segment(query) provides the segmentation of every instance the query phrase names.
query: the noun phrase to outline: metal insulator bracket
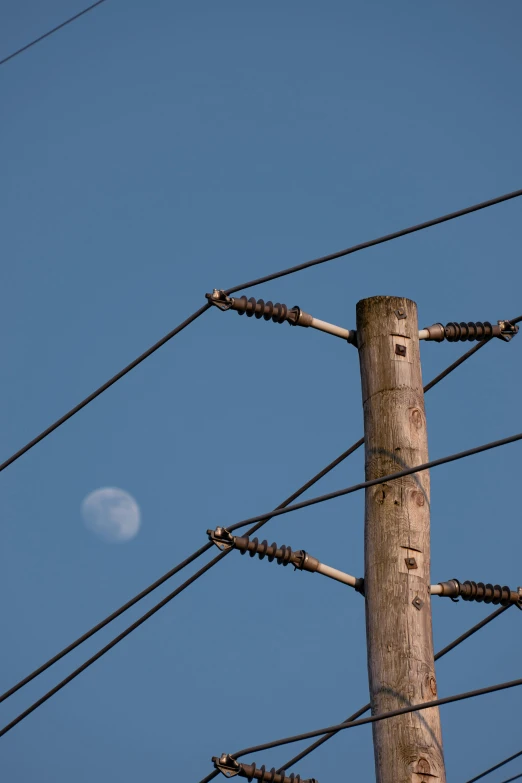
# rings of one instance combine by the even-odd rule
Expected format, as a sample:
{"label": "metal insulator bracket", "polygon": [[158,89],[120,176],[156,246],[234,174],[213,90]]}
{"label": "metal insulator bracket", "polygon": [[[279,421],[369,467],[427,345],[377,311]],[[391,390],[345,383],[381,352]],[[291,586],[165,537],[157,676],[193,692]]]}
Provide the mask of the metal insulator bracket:
{"label": "metal insulator bracket", "polygon": [[254,316],[258,319],[271,320],[275,323],[287,322],[294,326],[311,327],[344,339],[350,344],[357,345],[356,331],[346,329],[315,318],[311,314],[304,312],[298,305],[290,308],[285,304],[280,303],[266,302],[262,299],[248,298],[244,296],[238,298],[230,297],[221,289],[214,289],[212,294],[205,295],[209,302],[223,311],[231,309],[237,311],[239,315]]}
{"label": "metal insulator bracket", "polygon": [[449,597],[454,600],[461,598],[465,601],[471,601],[482,602],[489,604],[507,606],[514,604],[522,609],[522,589],[512,590],[506,586],[495,585],[488,583],[469,581],[461,583],[455,578],[446,582],[442,582],[431,586],[430,591],[432,595],[438,595],[441,597]]}
{"label": "metal insulator bracket", "polygon": [[319,783],[314,779],[303,780],[299,775],[292,774],[288,776],[276,772],[275,767],[267,771],[264,765],[257,769],[256,763],[248,764],[242,764],[228,754],[223,754],[219,757],[212,757],[214,767],[227,777],[239,776],[246,778],[250,781],[255,780],[263,781],[266,783]]}
{"label": "metal insulator bracket", "polygon": [[448,342],[467,341],[477,341],[496,337],[504,341],[508,342],[518,333],[519,327],[508,321],[499,321],[494,325],[489,322],[451,322],[445,325],[438,323],[420,330],[419,335],[419,339],[430,340],[440,342],[447,340]]}
{"label": "metal insulator bracket", "polygon": [[284,545],[279,547],[275,542],[269,545],[267,539],[260,542],[257,537],[251,538],[247,536],[234,536],[226,529],[219,527],[214,530],[207,530],[208,538],[222,551],[226,551],[232,548],[238,549],[242,555],[247,553],[252,557],[258,556],[261,561],[266,557],[269,562],[275,561],[279,564],[285,566],[292,564],[295,570],[304,570],[312,573],[316,572],[353,587],[356,591],[364,596],[364,580],[345,573],[324,564],[303,550],[294,551],[291,547]]}
{"label": "metal insulator bracket", "polygon": [[206,530],[210,541],[216,545],[221,551],[227,551],[234,548],[234,537],[226,528],[218,527],[214,530]]}

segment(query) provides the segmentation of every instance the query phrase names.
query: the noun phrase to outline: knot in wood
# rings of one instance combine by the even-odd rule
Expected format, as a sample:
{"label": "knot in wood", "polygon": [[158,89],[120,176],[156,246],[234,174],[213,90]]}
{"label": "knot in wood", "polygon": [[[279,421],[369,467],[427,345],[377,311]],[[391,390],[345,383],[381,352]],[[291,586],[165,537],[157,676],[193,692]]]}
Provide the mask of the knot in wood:
{"label": "knot in wood", "polygon": [[436,680],[434,676],[429,677],[429,686],[432,694],[435,698],[437,695],[437,687]]}
{"label": "knot in wood", "polygon": [[420,409],[416,408],[412,408],[410,411],[410,418],[411,422],[416,429],[420,430],[424,425],[424,418],[423,414]]}
{"label": "knot in wood", "polygon": [[425,497],[423,493],[421,491],[417,490],[413,490],[410,494],[411,497],[413,501],[416,505],[420,507],[424,506],[425,502]]}

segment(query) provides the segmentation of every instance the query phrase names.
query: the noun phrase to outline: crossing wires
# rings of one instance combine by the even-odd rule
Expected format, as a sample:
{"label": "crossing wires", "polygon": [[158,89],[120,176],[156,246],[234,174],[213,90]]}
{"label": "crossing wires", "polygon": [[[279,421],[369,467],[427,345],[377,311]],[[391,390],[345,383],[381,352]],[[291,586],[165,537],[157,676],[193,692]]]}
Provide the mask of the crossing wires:
{"label": "crossing wires", "polygon": [[[10,688],[0,696],[0,702],[4,701],[79,646],[154,590],[202,555],[211,548],[212,544],[208,543],[150,585],[43,664]],[[227,551],[218,555],[184,583],[176,589],[84,663],[45,694],[5,727],[1,732],[6,733],[64,687],[147,620],[226,556]],[[297,490],[278,506],[276,510],[285,508],[363,445],[365,439],[361,438]],[[425,393],[431,389],[485,345],[488,341],[484,340],[465,353],[429,382],[425,387]],[[260,529],[271,517],[260,520],[248,531],[249,535]]]}
{"label": "crossing wires", "polygon": [[[393,474],[357,484],[341,490],[294,504],[227,526],[230,531],[249,524],[256,523],[248,532],[249,536],[263,525],[268,519],[357,491],[379,484],[383,484],[421,471],[494,448],[522,440],[522,433],[490,443],[398,472]],[[56,686],[8,724],[0,730],[0,738],[87,668],[158,611],[181,592],[188,587],[229,552],[225,551],[220,553],[216,558],[205,565],[182,585],[148,611]],[[522,684],[522,680],[510,684],[496,687],[496,690]],[[433,702],[428,706],[435,706],[449,702],[440,699],[437,703]],[[412,710],[396,711],[390,717],[403,714]],[[331,732],[332,728],[309,735],[315,737],[319,733]],[[469,696],[450,697],[449,701],[458,700]],[[359,722],[371,722],[370,718]],[[308,735],[300,738],[306,739]]]}
{"label": "crossing wires", "polygon": [[[494,198],[400,230],[303,263],[232,287],[225,291],[226,295],[260,284],[342,257],[346,256],[367,248],[390,241],[501,203],[522,196],[522,189],[520,189]],[[199,309],[110,379],[67,412],[16,452],[0,464],[0,472],[7,468],[85,407],[142,362],[201,316],[211,305],[207,303]]]}

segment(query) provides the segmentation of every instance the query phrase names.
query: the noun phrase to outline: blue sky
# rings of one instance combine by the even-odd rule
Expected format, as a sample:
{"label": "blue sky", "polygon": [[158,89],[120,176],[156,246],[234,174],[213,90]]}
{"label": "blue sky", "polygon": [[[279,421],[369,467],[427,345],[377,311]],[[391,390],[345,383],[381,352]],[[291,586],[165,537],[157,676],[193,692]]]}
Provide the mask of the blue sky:
{"label": "blue sky", "polygon": [[[521,6],[518,0],[426,3],[188,2],[109,0],[98,9],[0,68],[1,127],[2,317],[1,452],[8,456],[203,303],[206,290],[228,286],[521,187]],[[1,475],[3,608],[0,676],[2,691],[206,541],[205,531],[274,507],[363,434],[357,352],[333,337],[211,311]],[[368,700],[362,598],[333,581],[232,555],[1,740],[0,765],[8,782],[198,780],[210,770],[210,756],[340,721]],[[257,288],[253,295],[298,305],[320,318],[354,328],[356,301],[377,294],[405,295],[417,301],[421,326],[451,320],[495,320],[522,314],[519,199],[394,242]],[[432,581],[454,578],[521,584],[518,540],[520,521],[517,460],[521,448],[515,445],[432,471]],[[520,431],[521,337],[508,344],[495,341],[428,395],[426,402],[432,458]],[[460,782],[519,749],[520,694],[517,689],[441,709],[448,778]],[[266,538],[307,550],[331,566],[361,575],[363,559],[363,495],[358,494],[275,520],[266,527]],[[520,677],[521,615],[512,610],[438,663],[440,696]],[[134,540],[114,546],[95,537],[82,523],[81,502],[88,493],[102,486],[120,487],[135,496],[142,512],[142,528]],[[362,727],[337,736],[294,770],[327,783],[343,775],[370,782],[374,775],[370,728]],[[76,0],[4,0],[1,7],[0,58],[84,7]],[[3,725],[178,583],[179,577],[0,707]],[[488,613],[488,608],[433,599],[435,648],[440,648]],[[426,344],[422,346],[423,376],[427,381],[463,351],[458,345]],[[309,494],[326,492],[362,480],[362,453],[341,465]],[[298,750],[294,745],[254,759],[277,767]]]}

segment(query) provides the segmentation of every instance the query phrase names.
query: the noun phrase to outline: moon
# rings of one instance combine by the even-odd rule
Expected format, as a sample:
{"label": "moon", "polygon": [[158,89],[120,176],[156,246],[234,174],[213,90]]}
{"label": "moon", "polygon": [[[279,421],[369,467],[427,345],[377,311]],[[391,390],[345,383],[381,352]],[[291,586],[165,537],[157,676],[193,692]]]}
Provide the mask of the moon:
{"label": "moon", "polygon": [[122,542],[129,541],[137,535],[141,524],[140,509],[135,499],[128,493],[121,489],[113,487],[98,488],[85,497],[82,503],[82,514],[86,527],[100,538],[108,542]]}

